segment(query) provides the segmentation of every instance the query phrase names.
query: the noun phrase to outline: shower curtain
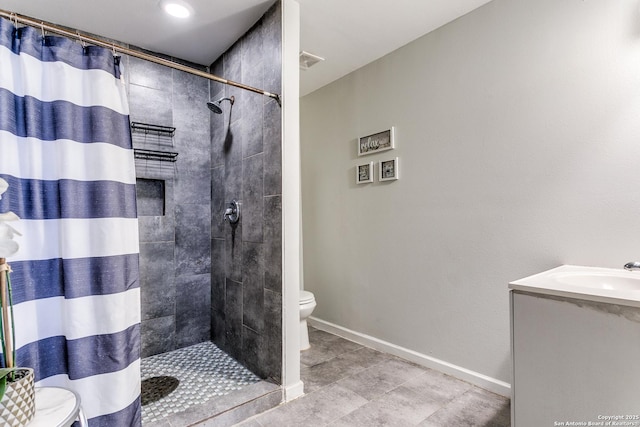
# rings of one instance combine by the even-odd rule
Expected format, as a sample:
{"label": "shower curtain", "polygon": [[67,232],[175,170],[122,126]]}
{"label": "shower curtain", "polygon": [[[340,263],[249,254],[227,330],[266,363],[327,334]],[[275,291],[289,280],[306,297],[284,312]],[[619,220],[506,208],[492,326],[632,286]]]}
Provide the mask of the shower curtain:
{"label": "shower curtain", "polygon": [[18,29],[8,20],[0,19],[0,176],[9,183],[9,188],[0,201],[0,212],[13,211],[22,219],[12,225],[23,235],[15,237],[21,248],[15,256],[7,260],[13,271],[11,275],[14,301],[17,365],[35,368],[37,386],[60,386],[75,390],[81,396],[82,406],[91,426],[136,426],[141,424],[140,403],[140,304],[138,274],[138,231],[135,194],[135,174],[125,87],[120,76],[119,59],[108,49],[83,44],[62,37],[44,36],[40,29],[28,27]]}

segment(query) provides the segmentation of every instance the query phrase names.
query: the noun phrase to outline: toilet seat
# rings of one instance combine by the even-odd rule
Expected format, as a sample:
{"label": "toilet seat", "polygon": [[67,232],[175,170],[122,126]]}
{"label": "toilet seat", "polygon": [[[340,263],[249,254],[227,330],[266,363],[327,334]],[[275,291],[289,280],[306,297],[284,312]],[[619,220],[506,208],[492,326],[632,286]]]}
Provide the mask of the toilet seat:
{"label": "toilet seat", "polygon": [[311,302],[315,300],[313,293],[306,291],[302,290],[300,291],[299,302],[301,304],[306,304]]}

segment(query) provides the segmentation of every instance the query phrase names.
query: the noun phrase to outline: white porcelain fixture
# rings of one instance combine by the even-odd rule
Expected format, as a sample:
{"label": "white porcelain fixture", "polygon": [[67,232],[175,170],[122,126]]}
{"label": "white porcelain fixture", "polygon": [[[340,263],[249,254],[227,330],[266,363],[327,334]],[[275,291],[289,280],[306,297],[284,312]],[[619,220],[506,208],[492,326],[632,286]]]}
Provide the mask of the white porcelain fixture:
{"label": "white porcelain fixture", "polygon": [[306,350],[310,348],[308,333],[307,318],[311,315],[317,304],[313,293],[307,291],[301,290],[299,299],[300,315],[300,350]]}
{"label": "white porcelain fixture", "polygon": [[614,273],[585,273],[569,272],[567,273],[558,273],[556,278],[559,282],[575,286],[580,286],[590,288],[623,291],[640,291],[640,276],[634,277],[625,277],[622,275]]}
{"label": "white porcelain fixture", "polygon": [[576,298],[599,302],[610,303],[614,304],[618,303],[631,306],[640,307],[640,271],[629,271],[622,269],[616,269],[567,265],[564,265],[547,271],[514,281],[509,284],[510,289],[571,298]]}

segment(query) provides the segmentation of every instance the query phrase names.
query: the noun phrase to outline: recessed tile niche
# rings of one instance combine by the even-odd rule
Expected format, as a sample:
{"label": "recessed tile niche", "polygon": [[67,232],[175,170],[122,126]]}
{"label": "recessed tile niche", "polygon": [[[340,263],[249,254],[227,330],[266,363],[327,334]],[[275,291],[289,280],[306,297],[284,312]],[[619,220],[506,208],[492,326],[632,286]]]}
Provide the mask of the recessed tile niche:
{"label": "recessed tile niche", "polygon": [[137,178],[136,181],[136,190],[137,200],[138,216],[165,216],[165,180]]}

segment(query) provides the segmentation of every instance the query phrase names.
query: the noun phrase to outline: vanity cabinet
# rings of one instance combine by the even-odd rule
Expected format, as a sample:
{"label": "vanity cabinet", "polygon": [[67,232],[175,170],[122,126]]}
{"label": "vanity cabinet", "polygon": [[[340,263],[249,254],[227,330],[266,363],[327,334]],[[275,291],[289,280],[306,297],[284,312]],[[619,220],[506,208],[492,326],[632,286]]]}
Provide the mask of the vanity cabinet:
{"label": "vanity cabinet", "polygon": [[510,286],[511,335],[513,372],[512,387],[512,427],[577,426],[640,426],[640,307],[607,302],[567,297],[558,292],[548,296],[544,291],[528,292],[516,289],[524,286]]}

